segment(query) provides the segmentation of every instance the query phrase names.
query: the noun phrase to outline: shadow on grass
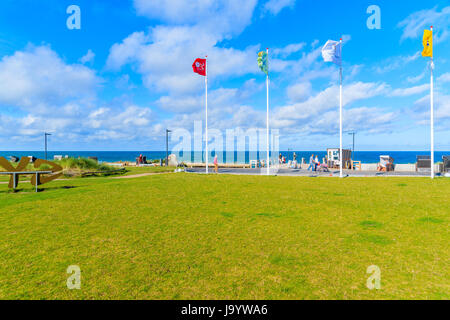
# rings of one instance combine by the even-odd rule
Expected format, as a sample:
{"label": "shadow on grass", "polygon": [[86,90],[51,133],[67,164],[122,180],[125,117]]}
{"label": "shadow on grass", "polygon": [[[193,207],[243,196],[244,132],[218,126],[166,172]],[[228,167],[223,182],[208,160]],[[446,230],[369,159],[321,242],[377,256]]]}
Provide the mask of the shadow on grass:
{"label": "shadow on grass", "polygon": [[[0,194],[21,194],[36,193],[36,189],[34,188],[19,188],[15,189],[9,189],[0,191]],[[58,187],[51,187],[39,188],[37,189],[38,193],[41,192],[45,191],[60,190],[70,189],[79,188],[76,186],[60,186]]]}
{"label": "shadow on grass", "polygon": [[419,223],[443,223],[444,221],[444,220],[432,217],[423,217],[419,219],[416,221]]}

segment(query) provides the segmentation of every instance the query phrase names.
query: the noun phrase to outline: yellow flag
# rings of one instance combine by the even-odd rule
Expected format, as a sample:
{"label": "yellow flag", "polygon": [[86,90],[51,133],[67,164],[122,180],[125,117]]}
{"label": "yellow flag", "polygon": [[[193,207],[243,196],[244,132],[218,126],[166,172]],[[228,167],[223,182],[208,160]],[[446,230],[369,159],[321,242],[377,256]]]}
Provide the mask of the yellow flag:
{"label": "yellow flag", "polygon": [[433,57],[433,34],[431,30],[424,30],[423,41],[423,46],[424,48],[422,52],[422,56],[425,57]]}

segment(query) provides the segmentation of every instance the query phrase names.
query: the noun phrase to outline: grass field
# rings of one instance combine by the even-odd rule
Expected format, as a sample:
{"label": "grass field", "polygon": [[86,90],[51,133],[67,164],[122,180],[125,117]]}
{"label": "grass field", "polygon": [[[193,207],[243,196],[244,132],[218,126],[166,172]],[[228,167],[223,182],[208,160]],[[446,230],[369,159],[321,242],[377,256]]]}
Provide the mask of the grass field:
{"label": "grass field", "polygon": [[[35,194],[29,184],[21,185],[24,189],[16,193],[7,192],[7,185],[0,185],[0,299],[39,299],[394,299],[450,299],[450,251],[449,247],[450,179],[406,178],[323,178],[178,174],[171,173],[128,179],[96,178],[56,181],[44,186],[46,191]],[[68,265],[78,265],[81,269],[81,290],[69,290],[66,286]],[[381,290],[369,290],[366,286],[367,268],[376,264],[381,270]]]}

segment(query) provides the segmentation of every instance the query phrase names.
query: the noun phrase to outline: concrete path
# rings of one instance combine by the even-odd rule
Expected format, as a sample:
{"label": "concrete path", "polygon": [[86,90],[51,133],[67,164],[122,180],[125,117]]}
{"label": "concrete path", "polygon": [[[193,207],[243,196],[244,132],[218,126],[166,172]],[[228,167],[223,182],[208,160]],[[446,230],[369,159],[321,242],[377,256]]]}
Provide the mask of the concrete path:
{"label": "concrete path", "polygon": [[[126,176],[112,177],[112,179],[128,179],[141,177],[153,175],[164,174],[171,173],[173,172],[158,172],[154,173],[146,173],[130,175]],[[56,179],[52,181],[70,181],[70,179]],[[19,183],[30,183],[29,179],[27,180],[20,180]],[[7,184],[10,182],[8,181],[2,181],[0,184]],[[92,177],[88,178],[84,178],[83,180],[89,179],[93,179],[96,177]]]}
{"label": "concrete path", "polygon": [[114,177],[111,179],[126,179],[142,177],[146,176],[162,174],[173,173],[171,172],[157,172],[153,173],[146,173],[130,175],[126,176]]}
{"label": "concrete path", "polygon": [[[429,177],[430,174],[425,172],[380,172],[362,171],[344,170],[344,176],[353,177],[424,177]],[[339,170],[334,169],[329,172],[313,172],[302,169],[288,169],[284,168],[273,172],[274,175],[283,176],[295,176],[318,177],[339,177]],[[266,175],[266,169],[234,168],[219,168],[219,174],[255,175]],[[186,168],[186,172],[193,173],[205,173],[205,168]],[[210,168],[210,173],[214,173],[213,168]]]}

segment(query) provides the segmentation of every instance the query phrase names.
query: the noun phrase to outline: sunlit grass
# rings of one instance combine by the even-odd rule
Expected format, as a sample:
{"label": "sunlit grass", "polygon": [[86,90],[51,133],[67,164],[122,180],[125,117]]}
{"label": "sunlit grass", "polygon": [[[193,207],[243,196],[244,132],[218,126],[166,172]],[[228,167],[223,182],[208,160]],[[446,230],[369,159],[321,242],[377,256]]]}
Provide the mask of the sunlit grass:
{"label": "sunlit grass", "polygon": [[[45,191],[36,194],[30,185],[23,184],[21,192],[8,193],[6,184],[0,187],[0,298],[39,299],[340,299],[407,299],[411,298],[450,299],[449,236],[450,181],[445,179],[409,178],[353,178],[349,179],[180,174],[155,175],[130,179],[99,178],[58,181],[45,185]],[[66,286],[68,265],[79,265],[82,273],[82,290],[69,290]],[[381,290],[370,290],[366,287],[367,269],[372,264],[381,268]],[[136,168],[134,174],[146,169]]]}

